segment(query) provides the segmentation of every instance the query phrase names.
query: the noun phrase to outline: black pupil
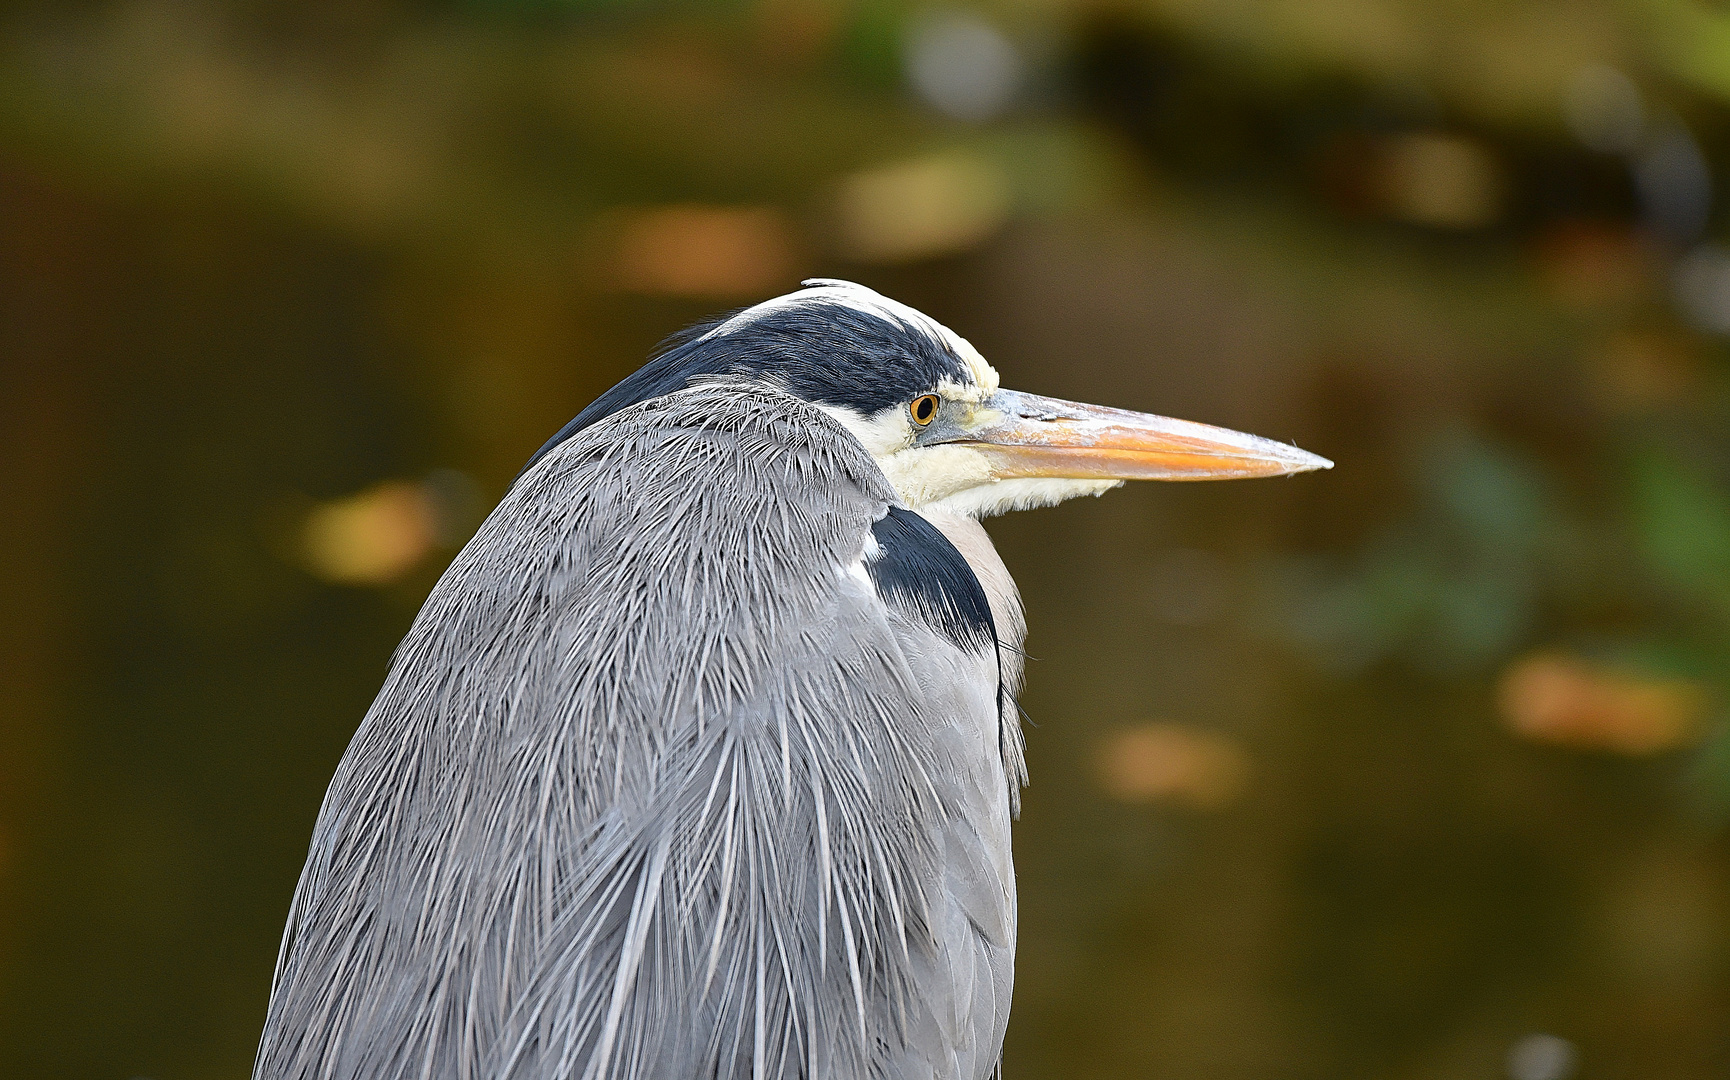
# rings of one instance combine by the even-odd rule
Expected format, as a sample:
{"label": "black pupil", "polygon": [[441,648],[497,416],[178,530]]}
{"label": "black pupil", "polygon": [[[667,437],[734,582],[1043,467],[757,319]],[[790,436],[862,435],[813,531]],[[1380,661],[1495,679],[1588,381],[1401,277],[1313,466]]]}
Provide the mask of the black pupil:
{"label": "black pupil", "polygon": [[917,402],[915,408],[916,418],[922,421],[930,420],[934,407],[932,400],[928,397],[924,397]]}

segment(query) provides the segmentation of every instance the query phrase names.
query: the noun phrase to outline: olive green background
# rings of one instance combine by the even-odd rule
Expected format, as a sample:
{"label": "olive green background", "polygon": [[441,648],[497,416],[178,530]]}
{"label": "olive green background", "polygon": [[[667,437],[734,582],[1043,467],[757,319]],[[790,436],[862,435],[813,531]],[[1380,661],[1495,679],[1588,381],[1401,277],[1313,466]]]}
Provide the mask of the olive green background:
{"label": "olive green background", "polygon": [[[1017,389],[1166,413],[1290,440],[1339,462],[1334,472],[1255,483],[1141,486],[989,524],[1029,606],[1029,787],[1015,841],[1023,916],[1007,1076],[1246,1080],[1506,1077],[1509,1049],[1534,1032],[1568,1039],[1587,1080],[1715,1078],[1730,1072],[1730,742],[1714,710],[1730,675],[1730,359],[1709,308],[1722,212],[1678,233],[1640,177],[1657,138],[1680,129],[1711,178],[1730,162],[1730,14],[1695,0],[1424,4],[1412,0],[990,1],[976,10],[1017,46],[1026,66],[1017,98],[987,122],[947,120],[908,88],[900,57],[921,10],[894,0],[480,0],[269,4],[8,4],[0,12],[0,1076],[171,1080],[247,1076],[284,916],[323,787],[436,574],[540,441],[687,322],[822,275],[853,277],[931,313],[971,339]],[[1709,703],[1695,733],[1646,755],[1521,737],[1497,703],[1510,671],[1558,652],[1617,679],[1690,686]],[[1009,194],[992,227],[945,250],[874,261],[838,240],[834,194],[859,170],[947,153],[985,164]],[[772,281],[697,294],[633,285],[610,270],[633,215],[681,205],[767,209],[786,244]],[[359,585],[322,580],[297,546],[307,508],[431,475],[447,491],[444,541],[388,580]],[[1155,723],[1197,735],[1238,770],[1197,796],[1121,798],[1106,780],[1119,736]],[[1620,155],[1581,144],[1566,104],[1594,64],[1622,70],[1644,94],[1647,142]],[[1494,183],[1451,220],[1380,186],[1390,152],[1450,146]]]}

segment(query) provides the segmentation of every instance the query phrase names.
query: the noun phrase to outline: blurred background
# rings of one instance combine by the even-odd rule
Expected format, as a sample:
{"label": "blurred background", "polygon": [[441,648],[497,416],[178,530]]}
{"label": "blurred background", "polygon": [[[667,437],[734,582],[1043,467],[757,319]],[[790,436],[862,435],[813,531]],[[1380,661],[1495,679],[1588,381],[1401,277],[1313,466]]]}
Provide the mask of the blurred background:
{"label": "blurred background", "polygon": [[1707,0],[978,0],[331,0],[290,4],[123,0],[4,4],[0,28],[0,1075],[161,1080],[247,1076],[286,908],[323,789],[420,601],[535,446],[683,324],[825,275],[855,278],[929,312],[974,341],[1013,387],[1227,425],[1298,443],[1340,463],[1333,473],[1246,484],[1146,485],[989,524],[1030,608],[1030,787],[1016,840],[1023,916],[1009,1077],[1657,1080],[1730,1076],[1730,7]]}

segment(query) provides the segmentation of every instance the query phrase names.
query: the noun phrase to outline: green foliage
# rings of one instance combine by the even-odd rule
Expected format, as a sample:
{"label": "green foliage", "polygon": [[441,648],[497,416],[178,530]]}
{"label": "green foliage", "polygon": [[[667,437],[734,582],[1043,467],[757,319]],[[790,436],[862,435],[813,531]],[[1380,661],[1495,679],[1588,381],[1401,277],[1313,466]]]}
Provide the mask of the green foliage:
{"label": "green foliage", "polygon": [[1730,632],[1730,491],[1712,481],[1705,471],[1660,446],[1644,447],[1634,459],[1630,481],[1632,515],[1649,568],[1684,602],[1699,607]]}
{"label": "green foliage", "polygon": [[1297,590],[1289,601],[1294,631],[1320,663],[1340,671],[1358,671],[1392,657],[1437,674],[1480,676],[1531,642],[1537,611],[1547,592],[1566,588],[1566,575],[1585,569],[1567,555],[1579,526],[1558,508],[1555,486],[1536,461],[1460,428],[1429,441],[1406,465],[1413,512],[1392,522],[1350,558]]}

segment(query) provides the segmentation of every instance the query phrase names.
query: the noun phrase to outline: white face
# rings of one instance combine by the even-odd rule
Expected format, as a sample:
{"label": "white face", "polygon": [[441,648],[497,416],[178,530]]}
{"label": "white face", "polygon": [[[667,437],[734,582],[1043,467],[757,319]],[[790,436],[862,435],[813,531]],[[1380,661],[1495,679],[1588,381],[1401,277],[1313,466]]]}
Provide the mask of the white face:
{"label": "white face", "polygon": [[1052,505],[1081,495],[1097,495],[1124,483],[1114,479],[1010,478],[995,475],[991,456],[964,441],[924,442],[933,433],[952,440],[989,429],[1003,422],[1004,414],[990,405],[1000,386],[999,374],[969,341],[928,317],[872,293],[874,300],[895,306],[894,317],[913,316],[920,324],[940,335],[953,352],[966,362],[970,377],[967,383],[946,379],[931,389],[939,403],[935,412],[923,425],[914,417],[918,398],[870,417],[840,406],[819,406],[844,425],[872,453],[904,504],[911,508],[936,507],[979,519],[1015,510]]}

